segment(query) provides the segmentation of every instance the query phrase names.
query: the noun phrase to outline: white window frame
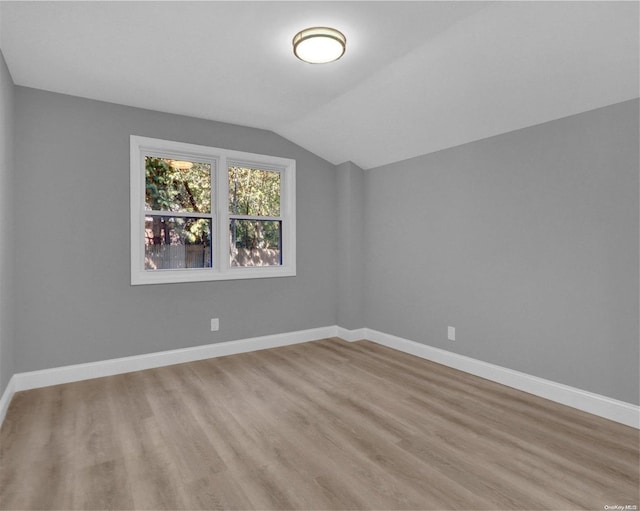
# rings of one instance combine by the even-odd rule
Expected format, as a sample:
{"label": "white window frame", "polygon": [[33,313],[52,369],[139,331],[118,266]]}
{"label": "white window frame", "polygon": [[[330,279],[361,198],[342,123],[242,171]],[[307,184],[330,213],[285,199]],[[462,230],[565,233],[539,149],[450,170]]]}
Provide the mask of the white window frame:
{"label": "white window frame", "polygon": [[[296,218],[295,188],[296,162],[292,159],[271,156],[131,135],[130,140],[130,193],[131,285],[265,278],[296,276]],[[145,217],[151,213],[145,209],[145,156],[150,156],[211,163],[212,192],[211,215],[194,214],[212,219],[212,244],[213,268],[144,270]],[[281,175],[281,210],[278,219],[282,221],[281,238],[281,266],[232,267],[229,260],[230,246],[227,172],[230,165],[279,171]]]}

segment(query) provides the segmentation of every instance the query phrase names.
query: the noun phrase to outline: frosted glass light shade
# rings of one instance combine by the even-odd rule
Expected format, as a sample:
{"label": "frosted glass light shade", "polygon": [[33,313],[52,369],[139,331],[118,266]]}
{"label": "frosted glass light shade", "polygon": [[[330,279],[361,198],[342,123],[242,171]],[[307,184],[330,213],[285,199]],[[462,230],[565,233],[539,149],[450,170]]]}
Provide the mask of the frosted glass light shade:
{"label": "frosted glass light shade", "polygon": [[301,31],[294,36],[293,41],[293,50],[296,57],[306,62],[316,64],[332,62],[338,59],[344,54],[346,47],[346,37],[340,32],[334,29],[326,27],[313,27]]}

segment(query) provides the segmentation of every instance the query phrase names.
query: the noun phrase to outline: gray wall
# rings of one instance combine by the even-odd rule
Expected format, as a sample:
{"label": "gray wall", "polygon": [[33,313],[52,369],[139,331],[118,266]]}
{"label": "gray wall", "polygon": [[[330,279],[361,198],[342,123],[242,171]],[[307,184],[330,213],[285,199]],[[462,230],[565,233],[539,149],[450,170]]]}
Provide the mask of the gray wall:
{"label": "gray wall", "polygon": [[[632,403],[639,403],[639,356],[638,297],[639,275],[639,204],[638,103],[637,99],[368,171],[365,175],[365,237],[366,241],[365,322],[368,327]],[[457,341],[447,341],[447,325],[456,326]]]}
{"label": "gray wall", "polygon": [[14,373],[13,356],[14,333],[13,310],[13,251],[14,245],[12,237],[13,229],[13,199],[12,178],[14,163],[13,143],[14,111],[14,85],[1,51],[0,52],[0,397],[4,391],[9,380]]}
{"label": "gray wall", "polygon": [[[13,239],[16,256],[13,268],[11,248],[2,244],[2,305],[0,320],[0,383],[3,389],[12,373],[336,324],[353,329],[364,326],[633,403],[638,400],[638,232],[638,101],[627,102],[368,171],[349,163],[334,166],[270,132],[115,105],[13,86],[5,66],[0,67],[2,106],[2,239]],[[129,281],[129,134],[148,136],[295,158],[298,164],[298,277],[130,287]],[[15,151],[11,154],[11,112],[15,90]],[[456,326],[458,341],[446,341],[446,325]],[[221,331],[210,333],[209,318],[220,317]],[[15,298],[15,333],[11,324],[12,302]]]}
{"label": "gray wall", "polygon": [[[271,132],[115,105],[16,86],[16,172],[15,195],[20,198],[16,206],[17,293],[17,323],[16,372],[20,372],[270,334],[333,325],[337,322],[336,224],[336,167]],[[130,286],[129,223],[129,137],[134,134],[297,159],[297,276],[284,278],[142,286]],[[220,332],[209,332],[211,317],[220,317]]]}
{"label": "gray wall", "polygon": [[338,234],[339,279],[338,284],[338,326],[349,329],[357,329],[365,327],[364,320],[364,306],[363,295],[364,275],[365,271],[362,263],[365,251],[363,230],[364,214],[364,171],[352,162],[346,162],[337,166]]}

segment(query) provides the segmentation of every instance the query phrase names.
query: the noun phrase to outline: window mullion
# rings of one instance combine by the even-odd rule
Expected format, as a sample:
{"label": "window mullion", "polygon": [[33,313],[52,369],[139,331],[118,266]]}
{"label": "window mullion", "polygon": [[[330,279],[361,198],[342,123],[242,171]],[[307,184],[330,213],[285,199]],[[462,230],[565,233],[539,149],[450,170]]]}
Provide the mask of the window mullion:
{"label": "window mullion", "polygon": [[220,262],[218,254],[219,238],[219,233],[218,220],[219,216],[217,211],[218,203],[217,196],[219,184],[217,179],[218,169],[220,162],[219,158],[216,158],[211,161],[210,172],[210,180],[211,184],[210,191],[210,211],[212,223],[211,224],[212,235],[210,240],[211,244],[212,270],[219,270],[220,266],[219,267]]}
{"label": "window mullion", "polygon": [[218,257],[219,269],[222,273],[228,271],[229,267],[230,240],[229,235],[228,188],[228,164],[226,155],[222,154],[220,158],[220,167],[217,171],[218,191],[216,209],[219,218],[218,223],[218,234],[217,238],[218,242]]}

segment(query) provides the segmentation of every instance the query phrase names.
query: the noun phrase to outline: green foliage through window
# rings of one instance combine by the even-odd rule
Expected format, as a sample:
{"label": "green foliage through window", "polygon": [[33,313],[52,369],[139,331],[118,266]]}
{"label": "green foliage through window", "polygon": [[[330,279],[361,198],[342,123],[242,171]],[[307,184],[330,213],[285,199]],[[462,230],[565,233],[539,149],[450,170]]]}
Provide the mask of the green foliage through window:
{"label": "green foliage through window", "polygon": [[209,213],[211,209],[211,165],[207,163],[190,162],[147,156],[145,160],[145,205],[147,210],[182,212]]}
{"label": "green foliage through window", "polygon": [[229,202],[229,213],[237,215],[243,215],[263,217],[278,217],[280,213],[280,201],[281,179],[280,172],[232,166],[228,170]]}

